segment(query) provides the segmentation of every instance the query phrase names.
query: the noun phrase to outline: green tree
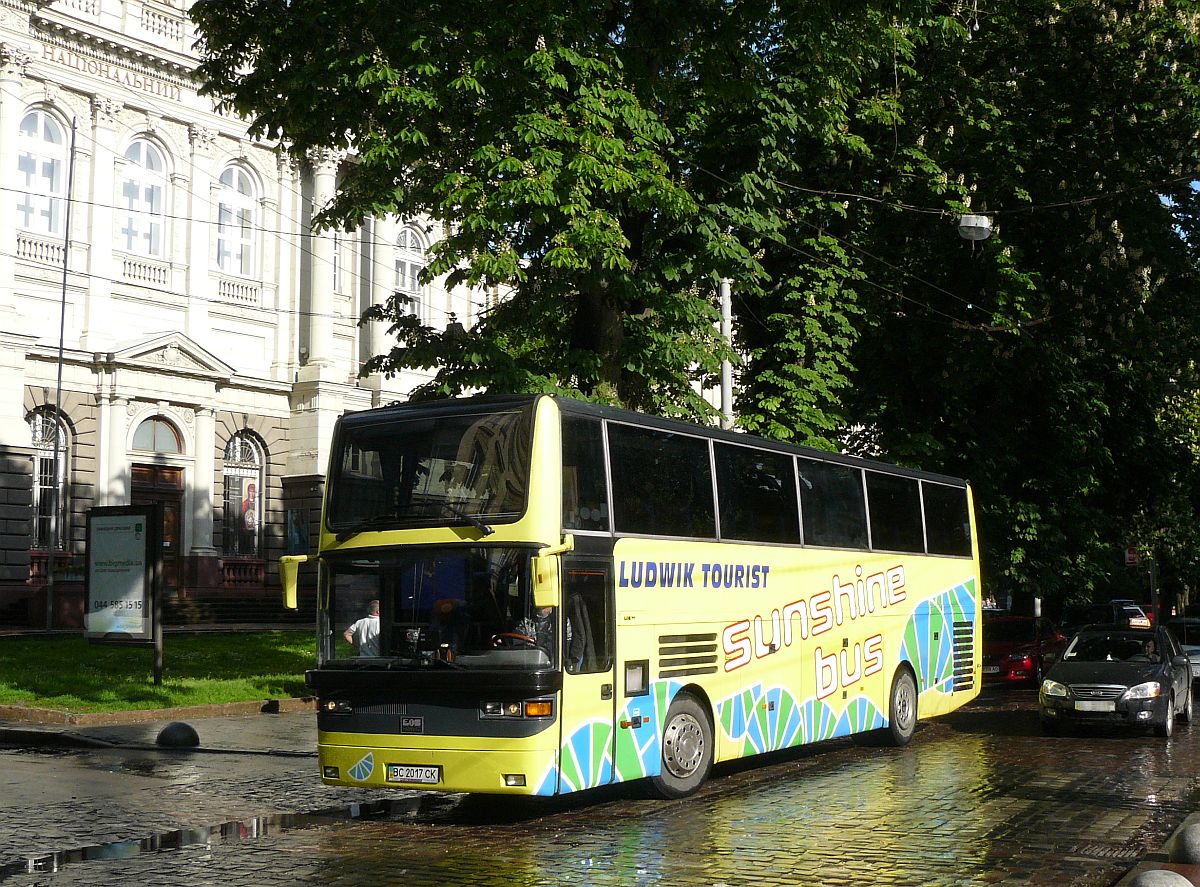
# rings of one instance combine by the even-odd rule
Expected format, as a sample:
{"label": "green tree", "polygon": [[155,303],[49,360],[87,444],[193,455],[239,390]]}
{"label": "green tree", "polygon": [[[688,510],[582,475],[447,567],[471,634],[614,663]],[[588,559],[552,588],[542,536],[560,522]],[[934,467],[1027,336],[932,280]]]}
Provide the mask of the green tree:
{"label": "green tree", "polygon": [[[1198,345],[1196,264],[1185,238],[1198,145],[1196,4],[1063,3],[1017,0],[980,6],[965,22],[971,41],[928,36],[916,64],[882,89],[896,93],[899,110],[895,127],[858,125],[864,143],[902,146],[874,175],[889,189],[860,192],[884,202],[863,202],[850,241],[876,287],[862,292],[866,326],[851,355],[854,384],[847,416],[876,432],[872,442],[892,458],[969,477],[975,482],[988,575],[997,585],[1065,601],[1132,582],[1119,557],[1125,544],[1141,544],[1194,575],[1194,558],[1179,559],[1192,543],[1196,524],[1195,447],[1188,445],[1190,416],[1171,404],[1171,392],[1190,372]],[[967,210],[992,213],[998,227],[991,239],[974,245],[956,237],[952,216]],[[947,216],[917,212],[911,207],[946,208]]]}
{"label": "green tree", "polygon": [[[820,293],[794,272],[792,203],[777,182],[811,163],[810,146],[820,146],[820,163],[832,163],[849,141],[848,109],[864,72],[895,52],[893,13],[869,3],[830,8],[821,3],[513,3],[498,16],[461,3],[406,6],[375,2],[200,0],[190,11],[203,36],[204,90],[250,120],[256,135],[282,139],[297,157],[314,148],[353,149],[335,200],[322,216],[329,225],[354,225],[373,213],[429,218],[443,226],[427,274],[473,285],[495,286],[513,294],[471,329],[423,327],[399,297],[375,316],[392,322],[401,346],[374,361],[369,369],[439,368],[424,394],[454,394],[466,389],[568,392],[661,413],[703,417],[711,413],[693,382],[711,378],[730,352],[715,331],[714,289],[722,276],[763,300],[762,333],[748,336],[748,359],[777,347],[795,359],[761,375],[763,405],[778,404],[788,423],[748,413],[748,426],[780,437],[827,438],[836,426],[836,391],[845,384],[845,352],[856,308],[837,291],[848,271],[819,258]],[[837,248],[807,234],[809,253]]]}

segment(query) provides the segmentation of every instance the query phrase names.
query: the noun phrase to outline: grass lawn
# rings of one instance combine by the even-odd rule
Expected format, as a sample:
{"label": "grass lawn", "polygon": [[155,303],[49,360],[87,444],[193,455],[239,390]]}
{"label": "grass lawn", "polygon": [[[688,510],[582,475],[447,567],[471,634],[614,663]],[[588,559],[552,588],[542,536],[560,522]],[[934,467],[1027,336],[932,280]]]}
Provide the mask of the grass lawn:
{"label": "grass lawn", "polygon": [[287,698],[307,695],[302,673],[315,664],[315,641],[312,631],[273,631],[245,633],[166,634],[163,643],[163,685],[153,685],[153,650],[149,647],[130,647],[88,643],[82,636],[0,637],[0,705],[23,705],[81,713],[115,711]]}

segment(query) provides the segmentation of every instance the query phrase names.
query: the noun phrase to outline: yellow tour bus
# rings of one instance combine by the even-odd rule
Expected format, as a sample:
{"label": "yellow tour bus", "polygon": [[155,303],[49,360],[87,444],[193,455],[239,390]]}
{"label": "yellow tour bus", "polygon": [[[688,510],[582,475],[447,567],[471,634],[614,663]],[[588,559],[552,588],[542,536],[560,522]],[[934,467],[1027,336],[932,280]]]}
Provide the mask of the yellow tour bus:
{"label": "yellow tour bus", "polygon": [[[899,746],[911,740],[918,718],[950,712],[976,697],[980,686],[980,601],[971,487],[962,480],[548,395],[475,397],[381,408],[342,416],[334,434],[318,548],[317,666],[305,676],[318,701],[319,764],[324,783],[464,792],[554,795],[645,778],[661,797],[680,798],[697,790],[715,763],[872,730]],[[377,601],[379,635],[360,649],[347,643],[347,629],[371,610]],[[294,608],[299,556],[283,558],[284,595]]]}

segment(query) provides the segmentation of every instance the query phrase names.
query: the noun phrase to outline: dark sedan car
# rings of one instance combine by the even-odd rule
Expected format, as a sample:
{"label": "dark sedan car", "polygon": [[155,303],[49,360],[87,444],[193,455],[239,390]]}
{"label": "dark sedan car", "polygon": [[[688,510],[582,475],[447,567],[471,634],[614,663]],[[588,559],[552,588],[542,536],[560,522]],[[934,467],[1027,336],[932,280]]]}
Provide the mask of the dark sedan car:
{"label": "dark sedan car", "polygon": [[1062,656],[1047,673],[1039,691],[1042,727],[1048,733],[1055,733],[1065,724],[1153,726],[1158,736],[1172,736],[1176,717],[1184,723],[1190,723],[1193,709],[1190,661],[1170,632],[1164,629],[1136,629],[1123,625],[1093,625],[1082,630],[1071,640]]}

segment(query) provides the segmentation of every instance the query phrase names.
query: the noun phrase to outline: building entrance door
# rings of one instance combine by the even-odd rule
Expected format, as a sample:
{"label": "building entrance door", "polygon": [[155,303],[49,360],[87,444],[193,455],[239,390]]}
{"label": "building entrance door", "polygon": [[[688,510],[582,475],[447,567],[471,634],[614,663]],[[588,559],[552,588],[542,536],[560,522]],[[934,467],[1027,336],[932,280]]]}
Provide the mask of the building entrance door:
{"label": "building entrance door", "polygon": [[131,505],[161,504],[163,512],[162,543],[163,552],[163,590],[168,593],[176,593],[180,587],[182,547],[182,517],[184,482],[183,469],[178,467],[133,464],[132,468]]}

